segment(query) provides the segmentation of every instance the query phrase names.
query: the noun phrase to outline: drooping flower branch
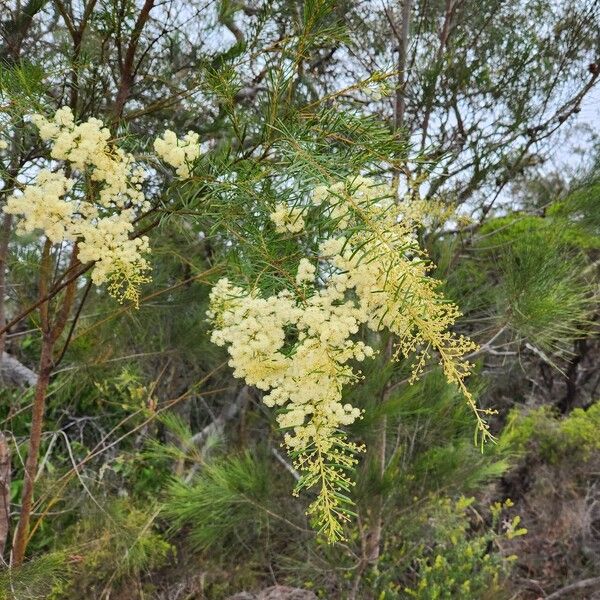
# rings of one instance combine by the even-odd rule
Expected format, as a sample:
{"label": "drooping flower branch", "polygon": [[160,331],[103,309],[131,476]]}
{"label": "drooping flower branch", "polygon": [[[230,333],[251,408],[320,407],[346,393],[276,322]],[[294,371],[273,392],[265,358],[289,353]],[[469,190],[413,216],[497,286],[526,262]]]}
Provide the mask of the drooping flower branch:
{"label": "drooping flower branch", "polygon": [[[374,354],[374,348],[356,339],[361,327],[375,332],[390,331],[396,339],[395,357],[413,358],[412,382],[417,379],[435,352],[449,382],[457,384],[474,410],[482,436],[490,435],[484,417],[464,383],[472,366],[461,358],[476,348],[473,342],[450,331],[460,313],[439,291],[439,283],[427,275],[431,265],[418,245],[415,230],[424,214],[412,204],[396,204],[391,188],[358,176],[328,187],[318,186],[312,194],[312,206],[333,225],[320,243],[318,257],[300,259],[296,280],[298,294],[285,290],[274,296],[262,297],[256,290],[245,290],[222,278],[212,290],[209,316],[214,326],[212,341],[228,348],[234,375],[267,392],[264,398],[265,405],[281,407],[276,420],[286,432],[285,441],[302,476],[295,491],[317,487],[317,497],[308,509],[317,526],[330,542],[343,537],[343,524],[352,513],[352,504],[347,494],[352,484],[349,472],[356,463],[357,445],[348,441],[341,428],[360,418],[360,410],[343,401],[343,388],[360,378],[351,361],[359,362]],[[306,224],[309,208],[278,206],[271,218],[279,231],[299,232],[298,223]]]}

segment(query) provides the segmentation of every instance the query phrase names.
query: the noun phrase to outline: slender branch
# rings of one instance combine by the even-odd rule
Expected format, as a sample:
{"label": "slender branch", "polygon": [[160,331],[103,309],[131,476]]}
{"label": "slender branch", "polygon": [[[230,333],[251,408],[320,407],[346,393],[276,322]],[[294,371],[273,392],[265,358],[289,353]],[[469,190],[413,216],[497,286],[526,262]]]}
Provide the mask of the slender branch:
{"label": "slender branch", "polygon": [[121,72],[121,78],[113,112],[115,121],[121,117],[126,102],[130,95],[134,79],[134,72],[133,70],[135,55],[143,29],[149,18],[150,12],[154,6],[155,0],[145,0],[144,4],[139,14],[134,26],[129,44],[125,55]]}
{"label": "slender branch", "polygon": [[20,566],[24,559],[28,539],[33,500],[33,494],[41,441],[46,398],[52,365],[52,349],[53,343],[49,335],[45,335],[43,339],[38,378],[34,400],[28,451],[24,475],[20,514],[14,538],[11,561],[11,566]]}
{"label": "slender branch", "polygon": [[[9,241],[12,228],[12,215],[5,213],[3,220],[1,232],[0,247],[0,327],[4,326],[6,322],[6,275]],[[4,353],[6,341],[6,333],[4,330],[0,335],[0,360]]]}
{"label": "slender branch", "polygon": [[[45,335],[49,335],[50,330],[49,315],[48,281],[49,281],[51,268],[51,256],[50,252],[52,244],[49,239],[46,239],[43,247],[40,267],[39,290],[39,311],[42,330]],[[48,300],[44,300],[44,298],[48,298]]]}
{"label": "slender branch", "polygon": [[41,297],[34,303],[29,306],[7,323],[0,330],[1,335],[17,324],[48,301],[52,299],[66,287],[76,280],[92,268],[94,263],[90,263],[83,267],[65,281],[57,283],[47,294]]}
{"label": "slender branch", "polygon": [[[67,282],[65,294],[54,323],[50,317],[50,299],[43,301],[48,295],[48,284],[52,269],[50,249],[52,244],[48,239],[45,241],[40,269],[39,295],[42,301],[39,307],[40,318],[42,329],[42,345],[39,363],[39,369],[33,405],[27,457],[25,467],[19,519],[15,533],[11,562],[11,566],[20,566],[23,562],[29,538],[35,480],[37,474],[44,420],[46,399],[53,366],[53,351],[55,343],[64,329],[75,298],[76,278],[72,278]],[[76,245],[72,252],[69,268],[71,270],[78,265]]]}
{"label": "slender branch", "polygon": [[71,324],[65,341],[58,357],[54,362],[54,368],[58,367],[65,355],[72,338],[76,326],[79,320],[84,305],[91,289],[93,283],[90,279],[86,286],[83,295]]}
{"label": "slender branch", "polygon": [[435,73],[434,78],[428,91],[429,93],[426,102],[426,107],[423,119],[421,138],[421,153],[425,148],[429,127],[430,120],[440,71],[442,67],[442,61],[444,56],[444,52],[447,44],[451,29],[452,22],[458,2],[455,0],[446,0],[445,13],[443,25],[439,35],[440,42],[434,59],[435,67]]}
{"label": "slender branch", "polygon": [[42,9],[48,0],[29,0],[25,7],[19,11],[15,17],[4,23],[0,22],[0,33],[5,40],[5,44],[0,50],[0,61],[8,61],[17,62],[20,54],[23,42],[32,24],[34,16]]}
{"label": "slender branch", "polygon": [[62,18],[69,33],[74,41],[76,40],[77,36],[77,30],[69,13],[67,8],[61,0],[53,0],[53,3],[56,7]]}
{"label": "slender branch", "polygon": [[398,59],[397,68],[398,66],[398,83],[396,88],[395,103],[395,129],[400,130],[404,125],[404,121],[406,106],[406,94],[407,76],[406,69],[409,34],[411,7],[412,0],[403,0],[402,7],[401,25],[399,34]]}

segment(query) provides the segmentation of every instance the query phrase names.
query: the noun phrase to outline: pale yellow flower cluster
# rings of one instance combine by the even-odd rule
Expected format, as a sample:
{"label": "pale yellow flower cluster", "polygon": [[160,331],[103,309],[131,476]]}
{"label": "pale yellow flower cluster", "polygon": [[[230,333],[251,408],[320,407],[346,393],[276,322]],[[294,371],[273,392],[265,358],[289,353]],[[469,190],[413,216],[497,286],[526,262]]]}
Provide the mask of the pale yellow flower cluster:
{"label": "pale yellow flower cluster", "polygon": [[275,207],[275,211],[270,214],[270,219],[275,225],[276,231],[280,233],[300,233],[304,228],[305,223],[303,216],[303,209],[299,207],[290,207],[284,203],[278,203]]}
{"label": "pale yellow flower cluster", "polygon": [[475,349],[475,344],[462,336],[456,336],[449,330],[460,315],[457,307],[447,301],[438,289],[440,283],[428,276],[429,262],[419,247],[414,231],[426,216],[426,204],[408,202],[394,203],[392,190],[362,177],[357,177],[345,183],[346,193],[340,195],[338,186],[325,196],[324,202],[332,204],[331,210],[340,212],[339,204],[344,204],[356,225],[348,239],[328,240],[322,245],[320,251],[336,269],[330,284],[354,290],[367,326],[374,331],[389,330],[397,336],[397,351],[405,357],[417,355],[413,367],[413,381],[419,376],[432,352],[436,353],[448,380],[458,385],[477,415],[480,429],[486,436],[487,428],[470,394],[464,384],[464,378],[470,373],[471,365],[460,358]]}
{"label": "pale yellow flower cluster", "polygon": [[190,177],[192,164],[200,157],[199,134],[189,131],[182,139],[178,139],[176,133],[170,130],[166,130],[161,138],[157,138],[154,142],[154,149],[158,156],[162,158],[165,162],[175,168],[177,176],[183,179]]}
{"label": "pale yellow flower cluster", "polygon": [[140,187],[145,179],[145,171],[135,166],[134,157],[109,142],[110,132],[99,119],[91,118],[80,124],[75,124],[73,113],[69,107],[63,107],[56,112],[53,120],[49,120],[41,115],[33,115],[32,120],[37,127],[41,138],[52,143],[51,158],[68,162],[71,168],[82,174],[88,174],[92,182],[99,182],[99,196],[94,202],[105,208],[123,208],[127,206],[138,206],[144,209],[148,207]]}
{"label": "pale yellow flower cluster", "polygon": [[136,167],[133,156],[110,143],[110,131],[97,119],[91,118],[84,123],[76,124],[71,109],[63,106],[51,121],[40,115],[34,115],[32,121],[37,126],[42,139],[51,142],[51,157],[66,163],[67,169],[53,172],[47,169],[40,170],[33,183],[8,198],[4,212],[21,216],[18,228],[22,234],[40,230],[54,243],[70,242],[77,245],[79,259],[82,263],[93,262],[92,279],[97,286],[108,282],[110,292],[120,300],[129,299],[138,302],[138,286],[149,279],[145,275],[150,266],[144,256],[149,250],[148,237],[142,236],[131,240],[134,219],[149,206],[141,189],[145,176],[143,169]]}
{"label": "pale yellow flower cluster", "polygon": [[14,194],[9,197],[3,212],[25,216],[17,224],[17,233],[23,235],[39,230],[43,230],[52,243],[56,243],[65,240],[74,241],[75,237],[73,231],[74,210],[77,206],[64,197],[73,189],[74,181],[60,172],[54,173],[47,169],[41,169],[36,177],[34,184],[25,187],[21,195]]}
{"label": "pale yellow flower cluster", "polygon": [[316,268],[314,264],[306,258],[302,258],[299,263],[296,278],[296,283],[299,285],[303,285],[306,283],[310,283],[314,282],[316,272]]}
{"label": "pale yellow flower cluster", "polygon": [[[221,279],[212,290],[209,317],[216,323],[211,340],[218,345],[227,345],[235,377],[244,378],[247,383],[269,392],[264,398],[265,405],[286,407],[287,411],[280,414],[277,419],[281,427],[292,429],[293,433],[286,434],[286,443],[292,449],[303,449],[314,441],[327,444],[332,432],[340,426],[352,423],[360,414],[359,410],[342,401],[342,387],[358,377],[347,363],[352,359],[360,361],[373,354],[373,350],[362,342],[349,339],[358,332],[359,323],[353,302],[338,303],[340,295],[332,288],[323,288],[302,301],[286,291],[264,299],[256,294],[246,294],[241,288],[233,286],[227,279]],[[289,342],[287,335],[293,329],[296,338],[293,343]]]}
{"label": "pale yellow flower cluster", "polygon": [[[280,427],[292,430],[285,435],[285,443],[296,455],[296,467],[305,472],[302,487],[318,483],[320,489],[317,498],[309,510],[330,538],[339,537],[346,514],[340,507],[337,493],[348,488],[350,481],[335,464],[351,467],[355,460],[347,456],[357,450],[356,446],[340,439],[339,428],[351,424],[361,412],[341,399],[344,386],[357,380],[358,376],[349,362],[362,360],[374,354],[374,349],[355,339],[361,326],[375,332],[388,330],[397,340],[396,355],[414,356],[413,379],[418,377],[433,352],[437,354],[448,380],[459,385],[477,415],[482,433],[487,434],[487,427],[463,381],[471,367],[460,358],[476,347],[470,340],[455,336],[449,329],[459,315],[458,308],[446,301],[438,289],[438,283],[428,276],[428,263],[417,242],[415,230],[418,223],[414,206],[396,202],[391,188],[360,176],[328,187],[320,186],[313,191],[311,201],[332,223],[330,231],[336,232],[320,242],[319,251],[320,287],[315,280],[317,265],[305,257],[300,260],[295,282],[303,289],[297,298],[287,291],[266,298],[233,285],[226,279],[219,281],[212,291],[210,317],[214,322],[213,342],[227,347],[235,376],[269,393],[264,398],[265,405],[285,408],[277,417]],[[271,219],[285,228],[294,218],[288,205],[281,205]]]}
{"label": "pale yellow flower cluster", "polygon": [[[352,339],[364,318],[352,300],[344,300],[344,290],[331,284],[317,291],[313,286],[310,295],[298,299],[287,291],[265,298],[234,286],[226,279],[221,279],[211,291],[211,309],[208,314],[215,326],[211,340],[218,345],[227,346],[234,375],[267,392],[262,401],[269,407],[284,407],[277,417],[280,427],[290,430],[285,436],[285,443],[291,451],[297,452],[296,466],[310,478],[317,476],[322,479],[320,492],[310,511],[320,518],[324,515],[330,520],[323,528],[330,535],[341,535],[340,522],[348,517],[339,507],[338,491],[351,485],[349,478],[332,464],[353,466],[358,447],[345,441],[342,451],[338,442],[338,428],[351,424],[360,416],[360,410],[341,400],[344,386],[357,380],[358,375],[348,362],[361,361],[374,354],[371,347]],[[308,286],[308,276],[314,276],[315,268],[307,259],[302,259],[299,268],[299,279]]]}

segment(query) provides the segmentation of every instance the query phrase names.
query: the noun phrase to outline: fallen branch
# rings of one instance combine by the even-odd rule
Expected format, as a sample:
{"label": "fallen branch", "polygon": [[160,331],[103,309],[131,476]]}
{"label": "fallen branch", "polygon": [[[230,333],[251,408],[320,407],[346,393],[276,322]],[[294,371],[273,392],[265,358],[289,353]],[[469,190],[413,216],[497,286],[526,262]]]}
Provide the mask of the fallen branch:
{"label": "fallen branch", "polygon": [[38,378],[37,374],[14,357],[5,352],[4,351],[0,365],[0,379],[5,383],[9,382],[19,387],[33,387],[37,384]]}
{"label": "fallen branch", "polygon": [[596,577],[583,580],[569,585],[554,592],[545,598],[545,600],[556,600],[565,597],[573,597],[569,595],[572,592],[578,591],[590,588],[595,588],[600,589],[600,577]]}

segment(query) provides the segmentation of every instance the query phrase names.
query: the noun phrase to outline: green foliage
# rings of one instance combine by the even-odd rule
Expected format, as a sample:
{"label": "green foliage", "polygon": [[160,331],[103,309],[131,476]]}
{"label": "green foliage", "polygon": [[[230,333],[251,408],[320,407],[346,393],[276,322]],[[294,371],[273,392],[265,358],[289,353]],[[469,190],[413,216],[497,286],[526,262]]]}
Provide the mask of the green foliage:
{"label": "green foliage", "polygon": [[[417,549],[414,561],[416,572],[415,585],[404,589],[408,596],[423,600],[460,599],[473,600],[496,599],[509,596],[502,589],[502,583],[510,571],[510,566],[516,556],[505,557],[498,551],[497,545],[503,538],[511,539],[527,532],[519,526],[519,518],[515,517],[502,528],[500,521],[502,510],[511,506],[511,502],[491,507],[492,521],[490,526],[479,532],[471,532],[471,521],[468,512],[475,499],[462,497],[456,502],[446,499],[439,500],[432,508],[432,512],[418,522],[424,530],[424,539],[435,540],[431,545],[421,544]],[[383,598],[392,598],[395,596],[387,595]]]}
{"label": "green foliage", "polygon": [[574,246],[574,237],[567,234],[570,230],[553,219],[515,213],[508,216],[489,220],[481,229],[470,258],[461,263],[451,277],[450,287],[454,296],[468,299],[466,307],[471,309],[475,315],[494,320],[499,328],[509,329],[515,341],[529,343],[550,354],[568,352],[573,341],[586,333],[590,325],[590,316],[597,303],[593,285],[586,273],[587,260],[580,247]]}
{"label": "green foliage", "polygon": [[68,585],[64,584],[53,596],[57,599],[79,597],[86,594],[94,594],[96,598],[111,588],[118,589],[121,585],[128,586],[127,581],[139,578],[140,574],[150,570],[155,570],[166,563],[173,547],[155,530],[155,521],[159,511],[155,505],[151,507],[137,508],[127,499],[112,501],[101,506],[88,502],[89,510],[83,512],[81,519],[68,532],[68,543],[64,544],[71,551],[73,563],[71,576]]}
{"label": "green foliage", "polygon": [[11,65],[0,63],[0,97],[6,100],[10,99],[14,104],[13,108],[17,108],[23,115],[32,110],[32,101],[37,108],[44,89],[43,80],[45,76],[44,69],[39,65],[24,60],[16,64]]}
{"label": "green foliage", "polygon": [[[386,494],[400,507],[413,502],[414,497],[422,498],[431,493],[470,493],[502,475],[509,466],[506,455],[493,443],[486,444],[482,450],[473,443],[473,431],[474,425],[472,412],[457,388],[446,382],[442,373],[437,368],[413,385],[403,385],[376,407],[367,407],[365,418],[355,425],[354,429],[369,442],[369,432],[378,416],[387,416],[389,435],[396,435],[396,449],[380,482],[369,465],[365,465],[366,471],[359,478],[357,494],[367,499],[381,486]],[[477,382],[471,382],[471,388],[477,390]],[[357,395],[363,394],[359,388]]]}
{"label": "green foliage", "polygon": [[58,552],[49,552],[27,562],[18,569],[1,569],[0,574],[0,600],[30,600],[46,598],[50,597],[53,591],[66,585],[69,575],[68,557],[66,553]]}
{"label": "green foliage", "polygon": [[600,438],[598,434],[600,426],[600,402],[596,402],[587,409],[576,408],[567,416],[563,418],[549,406],[543,406],[533,410],[512,410],[499,442],[503,448],[521,455],[528,451],[534,451],[537,456],[551,464],[555,464],[566,459],[575,462],[588,460],[594,452],[600,450]]}
{"label": "green foliage", "polygon": [[235,552],[254,543],[268,525],[269,517],[274,514],[267,508],[270,494],[270,481],[266,462],[248,453],[239,456],[235,456],[213,461],[205,465],[201,471],[192,482],[175,481],[168,487],[163,513],[169,522],[173,534],[185,527],[188,531],[187,536],[190,547],[197,551],[228,547],[229,551]]}
{"label": "green foliage", "polygon": [[550,242],[532,236],[522,238],[499,259],[499,268],[502,280],[498,290],[498,300],[505,313],[508,323],[520,336],[531,341],[543,351],[566,350],[571,341],[581,336],[588,321],[591,310],[591,289],[585,280],[580,277],[584,262],[575,258],[570,259]]}
{"label": "green foliage", "polygon": [[573,243],[586,250],[592,250],[600,248],[600,180],[595,172],[592,177],[582,182],[564,199],[553,204],[548,211],[548,215],[554,217],[560,223],[561,221],[567,225],[563,230],[567,238]]}

